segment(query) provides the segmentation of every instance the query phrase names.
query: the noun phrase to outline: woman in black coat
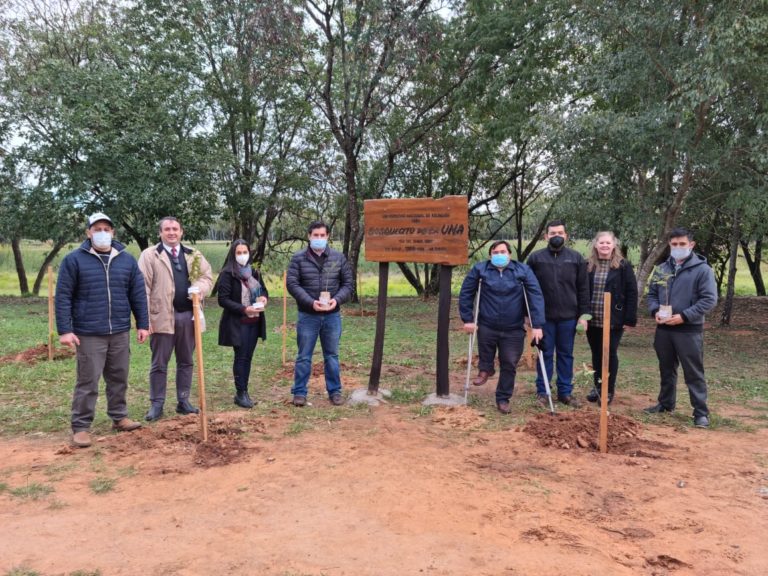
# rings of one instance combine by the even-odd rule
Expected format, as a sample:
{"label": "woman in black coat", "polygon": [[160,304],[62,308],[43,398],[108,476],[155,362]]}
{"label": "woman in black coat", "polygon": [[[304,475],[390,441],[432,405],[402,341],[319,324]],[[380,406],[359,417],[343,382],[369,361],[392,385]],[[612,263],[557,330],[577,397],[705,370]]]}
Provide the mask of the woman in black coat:
{"label": "woman in black coat", "polygon": [[268,297],[268,292],[262,276],[258,270],[251,265],[251,252],[249,244],[245,240],[239,239],[232,243],[218,281],[218,303],[224,309],[219,326],[219,345],[234,347],[233,371],[236,393],[233,403],[244,408],[252,408],[254,404],[248,393],[248,385],[253,355],[259,338],[266,340],[266,324],[264,311]]}
{"label": "woman in black coat", "polygon": [[609,404],[613,401],[619,362],[617,351],[626,326],[634,327],[637,323],[637,307],[638,295],[636,279],[631,265],[624,258],[617,244],[617,240],[613,232],[603,231],[597,233],[592,243],[592,249],[588,261],[588,268],[592,318],[587,329],[587,336],[591,351],[594,374],[594,387],[587,397],[588,401],[595,402],[599,401],[602,378],[603,316],[604,292],[611,292],[608,399]]}

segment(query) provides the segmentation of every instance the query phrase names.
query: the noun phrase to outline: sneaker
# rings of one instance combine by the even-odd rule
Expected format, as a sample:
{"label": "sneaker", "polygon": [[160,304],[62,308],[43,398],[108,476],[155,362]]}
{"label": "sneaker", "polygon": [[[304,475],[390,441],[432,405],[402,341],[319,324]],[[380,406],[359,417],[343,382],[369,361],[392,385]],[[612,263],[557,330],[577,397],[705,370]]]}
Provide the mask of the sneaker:
{"label": "sneaker", "polygon": [[700,428],[708,428],[710,424],[707,416],[699,416],[694,418],[694,426]]}
{"label": "sneaker", "polygon": [[330,401],[332,405],[336,406],[340,406],[344,404],[344,399],[341,393],[338,392],[333,394],[330,397]]}
{"label": "sneaker", "polygon": [[306,396],[294,395],[292,401],[293,406],[302,407],[306,405]]}
{"label": "sneaker", "polygon": [[580,404],[574,396],[570,395],[563,396],[558,396],[557,401],[562,404],[569,406],[573,408],[579,408]]}
{"label": "sneaker", "polygon": [[121,432],[126,432],[135,430],[143,426],[139,423],[126,417],[117,421],[113,421],[113,430]]}
{"label": "sneaker", "polygon": [[510,414],[511,410],[509,401],[498,401],[496,405],[499,412],[503,414]]}
{"label": "sneaker", "polygon": [[71,441],[73,445],[79,448],[85,448],[91,446],[92,442],[90,433],[86,430],[81,430],[83,431],[73,432],[72,436]]}
{"label": "sneaker", "polygon": [[666,407],[659,403],[658,404],[644,409],[643,412],[651,414],[667,412],[672,412],[675,410]]}

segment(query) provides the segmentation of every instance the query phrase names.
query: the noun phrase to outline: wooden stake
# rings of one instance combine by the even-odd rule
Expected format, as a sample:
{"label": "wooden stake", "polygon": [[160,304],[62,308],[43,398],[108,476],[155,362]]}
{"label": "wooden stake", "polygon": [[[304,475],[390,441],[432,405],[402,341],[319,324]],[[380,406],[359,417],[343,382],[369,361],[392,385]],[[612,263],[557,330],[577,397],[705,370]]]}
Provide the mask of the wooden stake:
{"label": "wooden stake", "polygon": [[607,409],[608,407],[608,390],[609,372],[611,309],[611,292],[604,292],[603,317],[602,365],[600,400],[601,398],[599,433],[599,448],[601,453],[607,453],[608,417]]}
{"label": "wooden stake", "polygon": [[283,313],[282,336],[282,365],[285,366],[286,362],[286,349],[287,327],[287,271],[284,271],[283,278]]}
{"label": "wooden stake", "polygon": [[199,419],[202,442],[207,442],[208,438],[207,416],[205,390],[202,342],[200,298],[199,294],[192,294],[194,323],[195,344],[198,373],[199,413]]}
{"label": "wooden stake", "polygon": [[362,274],[358,269],[358,276],[357,280],[358,288],[358,295],[360,307],[360,314],[361,318],[365,316],[364,312],[362,292]]}
{"label": "wooden stake", "polygon": [[48,325],[49,329],[48,338],[48,361],[53,360],[54,354],[54,302],[53,279],[53,267],[49,265],[47,270],[48,274],[48,311],[49,321]]}

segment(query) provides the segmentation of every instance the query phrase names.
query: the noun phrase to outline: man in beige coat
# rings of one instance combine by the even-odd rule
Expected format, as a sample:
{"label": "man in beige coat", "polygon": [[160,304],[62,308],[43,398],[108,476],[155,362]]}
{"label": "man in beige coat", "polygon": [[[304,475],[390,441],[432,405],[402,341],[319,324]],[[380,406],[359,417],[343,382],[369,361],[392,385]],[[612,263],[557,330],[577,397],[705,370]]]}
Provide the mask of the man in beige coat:
{"label": "man in beige coat", "polygon": [[141,253],[138,264],[144,277],[149,309],[152,361],[149,376],[151,405],[145,419],[151,422],[162,417],[166,394],[168,365],[172,353],[175,353],[176,364],[177,414],[192,414],[200,411],[189,402],[193,369],[193,359],[195,343],[191,294],[198,293],[201,299],[211,292],[212,285],[211,266],[200,252],[182,245],[183,230],[179,221],[173,217],[164,217],[159,224],[160,243],[146,249]]}

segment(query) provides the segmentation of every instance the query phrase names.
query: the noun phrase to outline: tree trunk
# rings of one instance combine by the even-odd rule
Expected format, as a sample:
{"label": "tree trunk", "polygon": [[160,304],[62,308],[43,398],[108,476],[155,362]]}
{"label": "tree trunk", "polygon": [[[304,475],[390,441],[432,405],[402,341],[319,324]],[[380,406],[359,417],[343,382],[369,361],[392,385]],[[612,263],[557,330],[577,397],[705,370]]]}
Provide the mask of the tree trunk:
{"label": "tree trunk", "polygon": [[345,175],[347,194],[347,210],[350,241],[348,253],[346,255],[352,271],[353,289],[352,303],[358,303],[357,288],[358,261],[363,238],[363,232],[360,228],[360,213],[358,203],[358,197],[356,184],[357,164],[354,149],[348,149],[346,153]]}
{"label": "tree trunk", "polygon": [[52,249],[46,256],[37,274],[33,287],[33,294],[38,297],[42,282],[47,273],[47,269],[50,264],[55,258],[60,251],[67,243],[67,241],[63,239],[57,240]]}
{"label": "tree trunk", "polygon": [[423,296],[424,292],[424,288],[418,275],[413,272],[410,268],[407,263],[397,262],[399,268],[403,275],[412,287],[413,286],[416,291],[418,296]]}
{"label": "tree trunk", "polygon": [[740,241],[743,253],[755,286],[757,296],[766,296],[766,287],[761,272],[762,236],[756,240],[755,247],[754,260],[749,249],[748,241],[745,238]]}
{"label": "tree trunk", "polygon": [[18,237],[14,237],[11,241],[16,270],[19,282],[20,291],[22,296],[26,296],[30,295],[28,283],[23,261],[23,258],[20,246],[21,239]]}
{"label": "tree trunk", "polygon": [[721,326],[730,326],[733,307],[733,303],[735,291],[735,280],[737,269],[737,261],[740,237],[740,215],[738,210],[734,211],[729,248],[729,258],[728,275],[726,295],[720,322]]}

